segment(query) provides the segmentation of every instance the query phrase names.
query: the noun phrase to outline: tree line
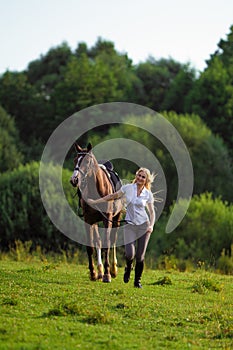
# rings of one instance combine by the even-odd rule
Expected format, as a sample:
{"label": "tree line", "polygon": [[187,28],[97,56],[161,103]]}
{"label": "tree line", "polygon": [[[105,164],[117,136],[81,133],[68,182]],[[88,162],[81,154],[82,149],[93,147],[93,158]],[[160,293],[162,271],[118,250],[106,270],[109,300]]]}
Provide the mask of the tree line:
{"label": "tree line", "polygon": [[151,56],[144,62],[134,65],[128,55],[117,52],[113,43],[99,38],[94,46],[89,49],[85,43],[79,43],[74,53],[65,42],[57,47],[51,49],[44,55],[28,64],[27,70],[20,72],[6,71],[0,78],[0,103],[9,115],[13,117],[22,142],[25,147],[23,151],[27,160],[39,159],[41,150],[39,145],[43,145],[56,127],[66,118],[76,112],[91,105],[115,101],[130,102],[149,107],[158,112],[171,111],[178,113],[194,113],[200,116],[211,130],[222,138],[231,152],[233,144],[233,123],[232,119],[233,101],[233,65],[232,61],[233,53],[233,26],[231,26],[230,31],[225,40],[221,38],[216,52],[212,54],[207,62],[207,68],[199,74],[189,63],[182,64],[170,58],[156,60]]}
{"label": "tree line", "polygon": [[[198,72],[188,63],[182,64],[171,58],[162,58],[157,60],[151,57],[135,66],[126,53],[117,52],[112,42],[99,38],[93,47],[89,47],[81,42],[73,52],[66,42],[52,48],[44,55],[29,63],[26,70],[19,72],[7,71],[0,76],[0,154],[1,191],[4,191],[5,184],[21,164],[27,164],[34,161],[39,161],[46,141],[57,126],[70,115],[92,105],[119,101],[140,104],[159,112],[175,126],[187,145],[194,167],[194,194],[200,196],[207,191],[224,203],[233,203],[233,174],[232,170],[233,126],[233,25],[226,38],[219,41],[217,50],[211,55],[203,72]],[[166,210],[168,212],[176,193],[176,170],[169,157],[158,141],[142,131],[129,125],[111,126],[106,125],[97,130],[91,130],[80,140],[85,143],[91,138],[92,143],[96,144],[105,138],[124,137],[140,141],[156,155],[165,170],[167,180],[169,187]],[[126,165],[118,161],[116,167],[121,176],[134,173],[134,165]],[[6,225],[8,221],[7,199],[0,204],[6,216],[1,224]],[[229,224],[230,233],[227,246],[228,251],[233,238],[232,226]],[[154,123],[151,119],[145,117],[145,123]],[[17,228],[22,226],[17,226],[12,232],[17,235]],[[34,173],[37,166],[32,166]],[[2,235],[6,232],[1,228]],[[21,167],[20,174],[24,173]],[[31,193],[29,188],[26,192]]]}

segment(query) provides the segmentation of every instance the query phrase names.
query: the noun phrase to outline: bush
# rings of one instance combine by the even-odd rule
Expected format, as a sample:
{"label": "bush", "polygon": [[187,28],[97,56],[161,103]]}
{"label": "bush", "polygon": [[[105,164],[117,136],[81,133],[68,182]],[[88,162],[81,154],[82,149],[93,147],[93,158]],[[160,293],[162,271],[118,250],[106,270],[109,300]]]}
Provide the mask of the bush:
{"label": "bush", "polygon": [[229,275],[233,275],[233,244],[231,245],[231,249],[227,254],[225,249],[223,249],[223,250],[219,259],[218,258],[217,267],[220,273],[223,273]]}
{"label": "bush", "polygon": [[[42,204],[39,186],[39,163],[33,162],[15,169],[11,172],[7,172],[1,175],[0,182],[0,241],[2,249],[7,249],[18,240],[23,242],[32,241],[32,249],[38,245],[47,250],[55,250],[65,246],[71,243],[52,223],[46,213]],[[70,174],[68,170],[64,170],[63,175],[63,185],[64,191],[70,204],[75,208],[76,202],[73,198],[74,190],[69,182]],[[54,185],[57,170],[55,166],[49,165],[47,168],[48,173],[47,190],[50,195],[49,189]],[[51,199],[55,209],[59,208],[61,216],[63,208],[60,202],[60,198],[54,195]]]}
{"label": "bush", "polygon": [[13,118],[8,115],[4,109],[0,105],[0,172],[5,172],[3,171],[11,170],[20,165],[23,160],[23,156],[19,149],[18,145],[20,144],[19,139],[18,131],[15,125]]}
{"label": "bush", "polygon": [[[199,196],[195,195],[192,199],[190,205],[185,217],[175,231],[169,234],[165,234],[165,228],[167,217],[163,217],[155,226],[155,231],[152,235],[149,243],[148,250],[151,254],[153,253],[156,258],[162,255],[172,256],[182,260],[191,260],[195,264],[199,261],[205,262],[205,266],[212,266],[216,267],[217,261],[220,257],[223,250],[225,251],[224,255],[230,256],[231,252],[231,245],[233,241],[233,205],[229,205],[218,198],[214,199],[210,193],[206,193]],[[223,260],[226,261],[226,257],[222,257],[222,261],[217,262],[223,264]]]}
{"label": "bush", "polygon": [[219,284],[219,283],[212,279],[207,277],[205,278],[201,277],[203,278],[199,278],[193,285],[192,288],[192,292],[202,294],[206,293],[208,291],[221,292],[223,286]]}
{"label": "bush", "polygon": [[[220,256],[223,249],[226,249],[226,253],[230,251],[233,240],[233,206],[228,204],[227,202],[223,202],[220,198],[213,198],[210,193],[206,193],[199,196],[194,196],[191,201],[190,206],[184,219],[175,231],[174,235],[177,237],[176,250],[179,255],[183,254],[183,258],[190,257],[195,258],[195,261],[205,261],[211,265],[216,265],[216,261]],[[180,240],[182,240],[186,249],[185,251],[179,249]]]}

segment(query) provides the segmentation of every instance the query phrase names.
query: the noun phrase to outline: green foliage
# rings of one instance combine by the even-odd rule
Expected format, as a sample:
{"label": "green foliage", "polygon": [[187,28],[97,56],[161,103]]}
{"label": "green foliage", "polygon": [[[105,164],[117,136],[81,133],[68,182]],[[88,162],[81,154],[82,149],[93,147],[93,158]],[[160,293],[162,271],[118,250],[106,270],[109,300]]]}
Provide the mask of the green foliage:
{"label": "green foliage", "polygon": [[233,66],[232,53],[233,31],[233,25],[226,40],[221,40],[218,45],[219,49],[213,54],[208,62],[208,66],[196,82],[193,89],[190,93],[186,111],[196,113],[201,116],[213,132],[221,136],[229,147],[229,150],[232,150],[233,144],[233,121],[232,117],[233,111]]}
{"label": "green foliage", "polygon": [[136,74],[142,82],[143,93],[142,96],[138,96],[138,103],[150,107],[156,111],[160,111],[164,109],[173,110],[180,112],[184,112],[185,101],[185,97],[192,88],[195,80],[195,71],[188,66],[190,65],[183,65],[171,59],[161,59],[157,61],[152,57],[145,62],[139,64],[136,68]]}
{"label": "green foliage", "polygon": [[[52,114],[51,107],[48,100],[41,94],[37,91],[36,87],[30,84],[25,73],[6,72],[0,79],[0,103],[9,114],[14,117],[16,126],[19,132],[20,139],[27,147],[31,148],[31,143],[34,138],[38,140],[44,140],[48,137],[48,133],[51,129],[50,125],[51,121],[50,118]],[[31,153],[33,154],[33,149],[30,149]]]}
{"label": "green foliage", "polygon": [[197,78],[195,70],[188,63],[182,64],[170,58],[156,60],[151,56],[147,61],[134,66],[131,59],[124,53],[118,53],[112,42],[99,38],[93,47],[88,48],[85,43],[80,43],[73,53],[66,42],[52,48],[38,59],[29,63],[28,68],[23,72],[18,73],[7,71],[0,79],[0,102],[9,114],[15,117],[16,125],[19,130],[21,139],[30,150],[24,151],[28,159],[38,160],[39,149],[31,148],[31,143],[44,143],[58,124],[70,115],[79,110],[95,104],[114,101],[124,101],[136,103],[150,107],[157,111],[166,110],[173,110],[177,113],[194,113],[200,115],[214,133],[222,137],[230,149],[232,149],[232,122],[233,100],[232,78],[233,74],[232,49],[232,26],[226,40],[221,39],[218,45],[218,49],[211,57],[206,70]]}
{"label": "green foliage", "polygon": [[[33,87],[29,83],[25,74],[23,73],[17,73],[7,72],[1,77],[0,90],[0,100],[2,105],[10,115],[11,115],[15,118],[16,124],[19,129],[21,138],[23,140],[30,137],[32,123],[31,122],[33,119],[33,111],[31,110],[33,103],[33,96],[35,91]],[[27,126],[23,131],[23,127],[27,125]]]}
{"label": "green foliage", "polygon": [[136,74],[136,69],[133,67],[131,58],[130,60],[126,53],[120,53],[116,51],[112,42],[105,41],[99,38],[96,43],[94,47],[89,50],[88,55],[90,58],[95,59],[96,62],[100,60],[106,66],[108,70],[112,72],[117,84],[117,101],[137,102],[143,92],[142,93],[143,88],[141,80]]}
{"label": "green foliage", "polygon": [[16,261],[30,261],[32,258],[31,251],[32,243],[34,242],[30,241],[23,242],[19,240],[15,240],[14,245],[15,246],[10,245],[10,256]]}
{"label": "green foliage", "polygon": [[132,66],[132,62],[128,58],[126,54],[121,54],[116,51],[113,43],[99,39],[93,48],[89,49],[84,44],[80,44],[76,51],[76,55],[73,55],[69,62],[68,62],[64,71],[64,79],[58,83],[55,89],[54,97],[56,113],[62,118],[91,105],[114,101],[128,101],[132,98],[136,99],[135,94],[140,90],[140,81],[136,76]]}
{"label": "green foliage", "polygon": [[212,54],[210,60],[207,61],[207,62],[209,66],[214,59],[215,61],[215,57],[218,57],[223,62],[229,73],[232,73],[233,55],[233,25],[231,25],[230,30],[226,37],[226,40],[222,39],[221,38],[218,44],[218,49],[214,52],[216,53]]}
{"label": "green foliage", "polygon": [[211,194],[206,193],[199,196],[194,196],[191,201],[190,205],[185,217],[175,231],[170,234],[164,234],[165,230],[155,226],[155,231],[150,240],[148,249],[155,252],[153,253],[157,256],[163,254],[173,254],[180,259],[189,259],[197,263],[201,261],[205,262],[207,266],[216,266],[223,250],[225,248],[225,254],[229,255],[231,251],[231,247],[233,240],[233,206],[223,202],[220,198],[213,199]]}
{"label": "green foliage", "polygon": [[220,255],[222,256],[218,259],[217,266],[218,270],[222,273],[226,274],[227,275],[233,275],[233,256],[232,256]]}
{"label": "green foliage", "polygon": [[165,276],[162,278],[161,278],[157,281],[152,284],[155,285],[162,285],[160,286],[168,285],[172,285],[172,280],[169,278],[171,277]]}
{"label": "green foliage", "polygon": [[11,170],[18,166],[23,160],[23,156],[20,150],[21,145],[20,145],[18,132],[15,125],[13,118],[8,115],[4,109],[0,105],[0,172],[5,172],[3,171]]}
{"label": "green foliage", "polygon": [[[23,242],[29,241],[33,241],[33,247],[39,245],[46,249],[51,249],[55,250],[67,244],[68,240],[60,233],[50,221],[41,202],[39,187],[39,163],[34,162],[20,167],[10,172],[4,173],[0,179],[0,209],[1,213],[0,220],[0,231],[1,247],[5,249],[19,240]],[[53,185],[53,179],[56,179],[57,168],[51,165],[47,167],[48,175],[47,190],[49,195],[52,196],[51,201],[62,217],[63,213],[63,208],[61,200],[51,189]],[[74,209],[76,203],[72,197],[74,192],[69,182],[70,175],[69,171],[64,170],[63,176],[64,186],[64,191],[70,204]],[[16,246],[16,251],[21,252],[21,248]]]}
{"label": "green foliage", "polygon": [[[178,104],[183,105],[180,98],[188,92],[183,90],[190,89],[192,82],[192,70],[172,60],[163,60],[157,61],[150,59],[145,65],[141,64],[137,67],[132,65],[132,60],[128,58],[127,54],[117,52],[112,42],[105,41],[99,38],[94,46],[89,49],[85,43],[80,44],[73,54],[67,43],[63,43],[59,46],[51,49],[44,55],[29,64],[28,69],[23,72],[17,73],[7,71],[0,79],[0,101],[9,114],[14,116],[22,139],[28,148],[33,149],[25,152],[30,159],[38,160],[38,151],[31,144],[45,142],[59,123],[72,114],[91,105],[114,101],[124,101],[138,103],[159,109],[164,101],[166,107],[173,108]],[[181,87],[182,92],[175,92],[179,85]],[[165,101],[165,96],[168,92],[169,97]]]}
{"label": "green foliage", "polygon": [[16,306],[18,303],[16,299],[7,297],[3,299],[1,303],[3,305]]}
{"label": "green foliage", "polygon": [[[205,191],[212,192],[216,197],[221,195],[224,200],[232,201],[233,189],[233,173],[229,154],[226,147],[221,139],[213,134],[211,131],[197,115],[179,114],[172,112],[165,112],[161,115],[166,118],[176,129],[183,139],[186,145],[192,161],[194,173],[194,193],[199,194]],[[111,127],[107,135],[99,137],[98,135],[90,136],[93,144],[97,144],[101,141],[117,138],[123,138],[137,141],[151,151],[159,161],[165,174],[168,188],[167,201],[167,205],[170,205],[176,196],[177,192],[177,174],[174,162],[165,146],[149,133],[143,129],[135,127],[134,124],[138,122],[137,118],[132,115],[124,118],[124,124],[117,126]],[[142,127],[153,131],[157,127],[153,115],[145,115],[141,117],[142,123]],[[126,166],[123,158],[116,161],[116,168],[121,177]],[[138,159],[142,159],[149,162],[149,154],[144,152],[141,148],[137,150]],[[127,164],[127,171],[133,174],[137,168],[136,164]],[[132,146],[128,145],[127,151],[130,155],[135,153],[135,145],[133,142]],[[125,154],[124,144],[119,143],[118,148],[118,153]],[[159,169],[150,169],[156,173]],[[170,138],[167,142],[171,143]],[[155,189],[157,185],[155,180]],[[160,190],[165,188],[156,188]]]}
{"label": "green foliage", "polygon": [[46,313],[43,314],[44,317],[55,316],[62,316],[75,315],[79,315],[81,312],[77,304],[73,303],[70,303],[66,304],[60,304],[54,308],[50,310]]}
{"label": "green foliage", "polygon": [[226,251],[226,249],[223,249],[221,253],[221,255],[217,262],[217,269],[222,273],[229,275],[233,275],[233,243],[230,250]]}
{"label": "green foliage", "polygon": [[117,82],[112,72],[107,65],[106,66],[100,58],[93,62],[89,60],[87,55],[83,54],[80,58],[73,57],[68,64],[64,74],[64,81],[62,81],[55,87],[55,102],[57,114],[64,118],[88,106],[105,102],[117,100],[118,98],[117,89]]}
{"label": "green foliage", "polygon": [[46,54],[41,56],[40,58],[29,63],[28,68],[26,72],[29,82],[37,87],[41,94],[43,94],[47,99],[50,98],[52,93],[55,86],[62,78],[63,69],[64,69],[72,56],[72,52],[70,48],[66,42],[63,42],[62,44],[56,47],[51,48]]}
{"label": "green foliage", "polygon": [[[163,116],[167,118],[177,130],[183,139],[188,149],[192,161],[194,173],[194,193],[199,194],[206,191],[211,192],[216,196],[221,196],[224,200],[232,201],[233,185],[233,176],[231,160],[228,150],[221,138],[213,134],[200,117],[194,114],[189,115],[187,114],[178,114],[174,112],[164,112]],[[168,171],[169,176],[170,178],[170,171]]]}
{"label": "green foliage", "polygon": [[204,268],[213,267],[217,268],[223,273],[231,273],[231,247],[233,240],[233,206],[224,202],[219,198],[213,198],[210,193],[204,193],[199,196],[195,195],[192,199],[188,210],[184,218],[175,231],[169,234],[165,234],[165,228],[169,215],[164,214],[156,224],[148,246],[148,253],[152,260],[157,261],[156,266],[161,269],[173,269],[183,271],[192,266],[203,263]]}
{"label": "green foliage", "polygon": [[206,293],[208,291],[213,291],[218,292],[218,293],[222,291],[223,287],[222,285],[221,285],[212,278],[206,277],[208,278],[202,277],[201,277],[194,283],[192,287],[192,291],[197,293],[202,294]]}
{"label": "green foliage", "polygon": [[162,101],[160,110],[174,111],[177,113],[184,113],[186,109],[187,100],[187,96],[188,92],[192,90],[193,87],[196,80],[196,71],[187,64],[182,66],[179,71],[171,81],[168,89],[166,93],[163,101]]}

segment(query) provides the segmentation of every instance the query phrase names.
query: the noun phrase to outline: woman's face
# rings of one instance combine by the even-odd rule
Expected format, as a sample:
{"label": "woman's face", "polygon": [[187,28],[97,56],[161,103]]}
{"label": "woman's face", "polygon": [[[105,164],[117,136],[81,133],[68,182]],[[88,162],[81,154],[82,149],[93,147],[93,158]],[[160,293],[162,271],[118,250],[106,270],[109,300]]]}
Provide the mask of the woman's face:
{"label": "woman's face", "polygon": [[140,171],[137,175],[136,173],[136,183],[140,185],[145,185],[146,183],[147,175],[144,171]]}

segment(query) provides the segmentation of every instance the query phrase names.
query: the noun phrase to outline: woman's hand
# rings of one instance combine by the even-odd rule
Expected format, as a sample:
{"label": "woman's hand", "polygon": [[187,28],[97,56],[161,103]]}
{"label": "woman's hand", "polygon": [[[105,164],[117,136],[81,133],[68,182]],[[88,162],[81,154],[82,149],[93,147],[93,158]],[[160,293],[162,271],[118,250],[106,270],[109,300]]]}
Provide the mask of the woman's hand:
{"label": "woman's hand", "polygon": [[153,225],[149,225],[147,231],[148,233],[152,233],[153,231]]}

